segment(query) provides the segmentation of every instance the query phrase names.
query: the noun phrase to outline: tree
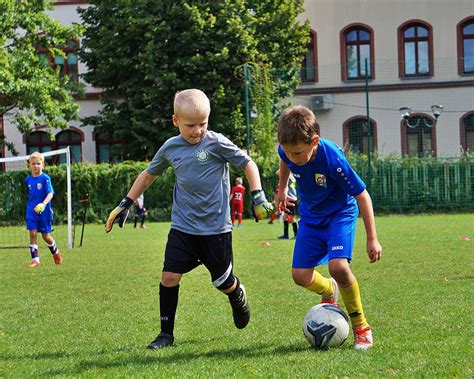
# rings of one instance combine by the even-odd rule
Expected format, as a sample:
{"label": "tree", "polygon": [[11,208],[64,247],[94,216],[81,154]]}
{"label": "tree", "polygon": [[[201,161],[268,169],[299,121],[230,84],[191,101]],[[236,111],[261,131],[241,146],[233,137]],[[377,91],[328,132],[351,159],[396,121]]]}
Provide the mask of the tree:
{"label": "tree", "polygon": [[207,1],[163,0],[151,1],[143,0],[129,1],[95,0],[89,8],[79,10],[86,29],[82,43],[81,58],[90,67],[85,79],[94,86],[104,89],[103,108],[99,115],[82,120],[87,124],[94,125],[97,133],[115,140],[129,140],[126,150],[132,160],[150,158],[167,138],[177,133],[171,122],[173,97],[176,91],[188,88],[200,88],[210,97],[212,106],[210,128],[226,135],[240,146],[246,147],[246,129],[243,121],[244,103],[244,84],[241,70],[245,62],[281,68],[288,74],[288,80],[278,85],[272,100],[274,104],[289,94],[298,78],[298,69],[305,53],[304,47],[308,33],[307,25],[297,21],[296,16],[302,12],[302,0],[223,0]]}
{"label": "tree", "polygon": [[[67,76],[61,76],[58,69],[54,70],[44,58],[38,54],[39,47],[52,56],[64,55],[61,49],[69,40],[78,40],[81,30],[79,26],[66,27],[49,17],[44,11],[52,8],[48,1],[20,0],[22,1],[0,0],[0,114],[7,115],[12,118],[13,122],[22,133],[27,133],[36,126],[45,125],[50,134],[53,128],[67,128],[69,120],[78,119],[78,106],[74,99],[73,95],[79,92],[79,88],[72,83]],[[12,144],[5,140],[5,136],[1,135],[0,139],[15,155],[16,153]]]}

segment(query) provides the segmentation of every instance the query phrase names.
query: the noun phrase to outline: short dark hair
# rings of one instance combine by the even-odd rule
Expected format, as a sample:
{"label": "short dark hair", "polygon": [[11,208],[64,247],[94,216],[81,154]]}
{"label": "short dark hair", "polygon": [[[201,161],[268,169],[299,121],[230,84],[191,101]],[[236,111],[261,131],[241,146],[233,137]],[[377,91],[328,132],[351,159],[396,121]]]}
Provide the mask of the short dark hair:
{"label": "short dark hair", "polygon": [[315,115],[308,107],[297,105],[288,108],[283,111],[278,122],[278,140],[281,145],[292,144],[296,144],[300,142],[306,143],[310,143],[312,139],[317,133],[317,124]]}

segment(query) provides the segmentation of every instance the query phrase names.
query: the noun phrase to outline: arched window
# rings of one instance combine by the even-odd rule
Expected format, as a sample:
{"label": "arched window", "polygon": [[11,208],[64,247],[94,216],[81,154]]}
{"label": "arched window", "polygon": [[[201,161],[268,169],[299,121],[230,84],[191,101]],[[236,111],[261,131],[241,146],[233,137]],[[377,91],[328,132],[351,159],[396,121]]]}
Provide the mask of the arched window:
{"label": "arched window", "polygon": [[473,112],[469,112],[462,117],[460,121],[460,126],[461,146],[464,152],[474,153],[474,110]]}
{"label": "arched window", "polygon": [[361,24],[351,24],[342,30],[340,34],[341,52],[341,66],[342,80],[360,80],[365,79],[366,73],[365,62],[367,59],[367,69],[369,79],[375,79],[374,70],[374,32],[369,26]]}
{"label": "arched window", "polygon": [[[68,146],[70,147],[71,155],[71,160],[73,163],[82,161],[81,136],[79,132],[72,130],[67,130],[59,132],[56,136],[56,148],[59,149],[65,148]],[[59,163],[65,163],[65,156],[61,155]]]}
{"label": "arched window", "polygon": [[112,163],[119,162],[124,160],[121,147],[127,142],[121,141],[108,138],[94,131],[93,138],[96,143],[96,163]]}
{"label": "arched window", "polygon": [[53,150],[53,143],[50,139],[50,137],[48,133],[41,131],[35,131],[30,134],[26,137],[26,141],[27,153],[28,155],[36,151],[41,152],[47,152]]}
{"label": "arched window", "polygon": [[308,82],[318,82],[317,59],[317,35],[315,31],[311,30],[310,33],[310,40],[305,46],[307,50],[305,57],[302,63],[301,76],[301,80],[303,83]]}
{"label": "arched window", "polygon": [[470,74],[474,74],[474,16],[469,16],[460,22],[457,26],[457,35],[458,57],[458,73],[461,75]]}
{"label": "arched window", "polygon": [[418,114],[412,114],[407,121],[403,120],[401,122],[401,130],[402,152],[403,155],[411,157],[436,157],[437,153],[436,144],[436,123],[434,118],[426,114],[420,113]]}
{"label": "arched window", "polygon": [[369,150],[369,143],[370,145],[370,150],[373,154],[377,149],[377,138],[376,125],[375,121],[371,119],[369,125],[367,122],[367,118],[363,116],[355,116],[346,121],[343,125],[343,142],[345,151],[360,154],[368,154]]}
{"label": "arched window", "polygon": [[432,26],[422,21],[410,21],[405,23],[398,28],[399,58],[399,77],[406,77],[433,76],[433,47]]}

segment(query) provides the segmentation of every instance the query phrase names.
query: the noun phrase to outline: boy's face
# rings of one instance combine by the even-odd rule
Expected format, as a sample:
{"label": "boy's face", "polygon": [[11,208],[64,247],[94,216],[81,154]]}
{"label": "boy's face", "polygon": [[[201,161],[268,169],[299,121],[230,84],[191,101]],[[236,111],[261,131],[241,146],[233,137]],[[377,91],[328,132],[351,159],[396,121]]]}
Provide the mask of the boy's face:
{"label": "boy's face", "polygon": [[315,135],[312,139],[310,143],[300,142],[296,144],[291,144],[281,145],[282,148],[289,160],[295,164],[301,166],[307,163],[312,160],[316,152],[319,141],[319,136]]}
{"label": "boy's face", "polygon": [[200,113],[185,111],[181,111],[178,113],[173,115],[172,119],[174,126],[179,128],[180,133],[187,142],[191,144],[197,144],[201,141],[205,134],[208,126],[209,112]]}
{"label": "boy's face", "polygon": [[36,176],[40,175],[42,171],[44,164],[40,159],[36,158],[31,158],[29,161],[29,167],[33,175]]}

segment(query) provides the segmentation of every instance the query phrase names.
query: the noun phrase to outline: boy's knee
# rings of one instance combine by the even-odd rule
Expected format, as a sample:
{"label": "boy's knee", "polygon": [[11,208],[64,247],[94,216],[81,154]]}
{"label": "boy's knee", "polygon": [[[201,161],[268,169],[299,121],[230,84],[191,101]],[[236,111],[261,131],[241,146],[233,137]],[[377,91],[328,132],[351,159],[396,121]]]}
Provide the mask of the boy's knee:
{"label": "boy's knee", "polygon": [[307,287],[312,284],[311,283],[313,278],[312,271],[311,272],[301,271],[297,271],[293,270],[292,273],[292,277],[294,282],[299,286],[303,287]]}
{"label": "boy's knee", "polygon": [[161,284],[166,287],[173,287],[178,285],[180,281],[182,274],[167,272],[162,272]]}

